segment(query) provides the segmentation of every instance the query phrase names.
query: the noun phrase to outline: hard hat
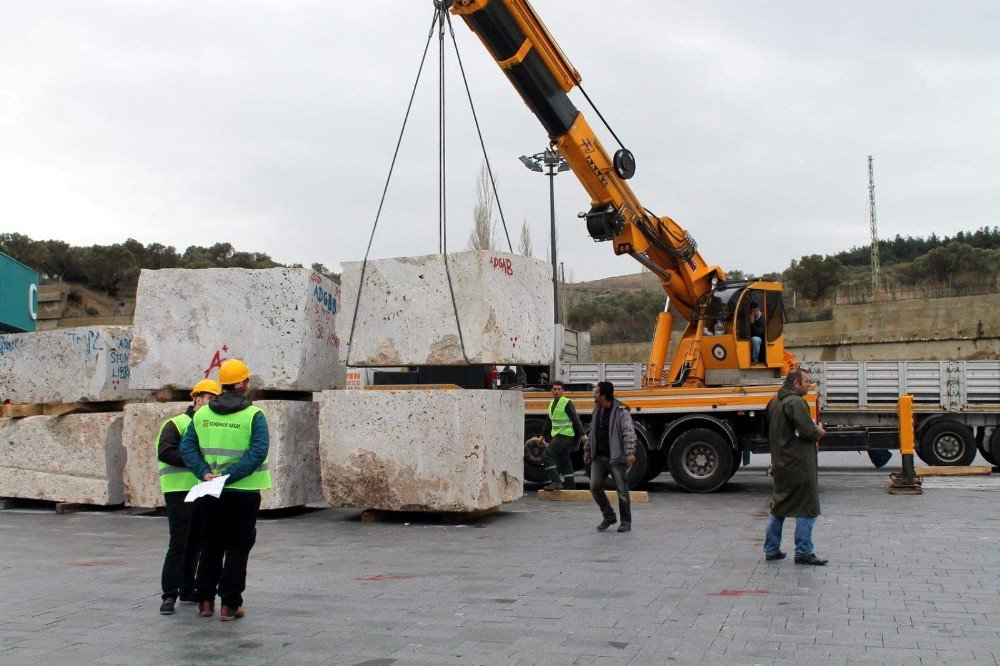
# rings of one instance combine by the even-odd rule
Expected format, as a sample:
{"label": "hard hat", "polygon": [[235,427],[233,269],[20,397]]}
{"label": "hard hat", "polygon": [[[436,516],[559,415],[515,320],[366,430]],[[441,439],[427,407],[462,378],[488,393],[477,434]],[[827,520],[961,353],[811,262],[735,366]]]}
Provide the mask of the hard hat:
{"label": "hard hat", "polygon": [[228,359],[222,363],[219,369],[219,383],[223,385],[228,385],[239,384],[250,377],[251,373],[247,365],[240,360],[236,359]]}
{"label": "hard hat", "polygon": [[205,379],[198,382],[191,391],[190,395],[193,398],[202,393],[209,393],[213,395],[220,395],[222,391],[220,384],[216,381],[211,379]]}

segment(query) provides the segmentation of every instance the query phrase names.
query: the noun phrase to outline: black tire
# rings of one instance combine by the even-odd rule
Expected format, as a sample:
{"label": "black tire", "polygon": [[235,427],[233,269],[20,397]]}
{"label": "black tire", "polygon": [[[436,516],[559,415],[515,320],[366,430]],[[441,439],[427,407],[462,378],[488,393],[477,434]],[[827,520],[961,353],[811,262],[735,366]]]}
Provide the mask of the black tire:
{"label": "black tire", "polygon": [[[634,464],[628,468],[626,479],[630,489],[637,489],[645,483],[649,460],[649,433],[641,423],[634,423],[637,439]],[[615,489],[613,481],[608,477],[603,484],[603,488],[611,490]],[[588,464],[585,469],[588,479],[590,475],[590,467]],[[591,442],[591,447],[595,443]]]}
{"label": "black tire", "polygon": [[540,483],[548,481],[541,458],[541,449],[527,445],[529,440],[541,434],[545,423],[545,419],[529,418],[525,420],[524,436],[525,440],[524,453],[524,469],[525,481],[529,482]]}
{"label": "black tire", "polygon": [[667,467],[667,456],[665,451],[660,450],[649,451],[649,459],[646,476],[646,482],[652,481],[665,471]]}
{"label": "black tire", "polygon": [[723,486],[731,477],[735,464],[733,451],[728,441],[716,431],[705,428],[694,428],[681,433],[669,447],[669,471],[676,482],[684,489],[691,492],[712,492]]}
{"label": "black tire", "polygon": [[971,428],[958,422],[946,419],[932,423],[921,435],[918,450],[919,457],[926,463],[933,466],[967,466],[974,461],[977,450],[975,439]]}
{"label": "black tire", "polygon": [[[1000,426],[995,427],[989,440],[989,450],[993,461],[1000,461]],[[997,465],[997,462],[992,462],[993,465]]]}

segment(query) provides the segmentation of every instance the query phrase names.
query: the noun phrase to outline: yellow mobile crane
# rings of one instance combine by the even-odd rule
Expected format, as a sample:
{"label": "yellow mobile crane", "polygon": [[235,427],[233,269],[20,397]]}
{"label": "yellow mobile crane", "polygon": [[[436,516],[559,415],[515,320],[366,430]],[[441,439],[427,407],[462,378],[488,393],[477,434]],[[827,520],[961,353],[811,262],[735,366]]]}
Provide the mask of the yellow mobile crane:
{"label": "yellow mobile crane", "polygon": [[[640,440],[636,462],[628,472],[631,486],[668,469],[681,486],[692,491],[712,491],[724,484],[753,450],[767,450],[764,411],[781,378],[797,364],[783,346],[782,284],[764,281],[728,282],[723,270],[704,261],[691,235],[671,218],[656,216],[641,203],[627,182],[635,174],[635,159],[623,145],[611,156],[567,93],[581,84],[581,76],[566,57],[527,0],[438,0],[438,6],[463,19],[479,38],[547,132],[553,148],[561,154],[591,197],[590,209],[581,215],[594,241],[610,241],[616,255],[630,255],[657,276],[667,296],[666,308],[658,317],[642,389],[622,392],[619,398],[631,408]],[[763,310],[765,333],[760,360],[752,362],[749,330],[750,309],[755,304]],[[526,438],[539,434],[548,399],[526,393]],[[666,365],[673,319],[670,305],[688,322],[674,356]],[[530,443],[526,447],[527,478],[541,480],[540,452]],[[590,413],[594,404],[590,393],[568,393],[583,416]]]}

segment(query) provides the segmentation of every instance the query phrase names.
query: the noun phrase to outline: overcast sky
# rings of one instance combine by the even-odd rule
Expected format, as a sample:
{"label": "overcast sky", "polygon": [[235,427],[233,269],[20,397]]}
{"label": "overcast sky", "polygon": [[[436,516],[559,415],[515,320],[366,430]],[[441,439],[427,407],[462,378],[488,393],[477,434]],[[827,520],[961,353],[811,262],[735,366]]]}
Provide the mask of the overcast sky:
{"label": "overcast sky", "polygon": [[[228,241],[240,249],[266,251],[279,261],[337,265],[362,257],[432,12],[431,0],[342,1],[118,2],[0,0],[0,230],[84,244],[121,242],[128,237],[178,246]],[[633,186],[644,205],[689,229],[709,263],[758,272],[783,268],[794,257],[868,243],[866,155],[875,155],[879,235],[949,233],[1000,222],[1000,2],[784,2],[535,0],[536,9],[579,72],[589,93],[638,159]],[[546,134],[463,21],[454,24],[514,241],[524,218],[534,234],[536,255],[544,257],[548,234],[547,179],[524,168],[515,158],[545,148]],[[437,251],[436,66],[424,76],[374,248],[377,258]],[[471,223],[475,175],[481,156],[455,63],[449,51],[449,248],[464,249]],[[634,272],[639,265],[590,240],[576,216],[590,201],[570,172],[555,179],[561,257],[577,280]],[[587,113],[581,94],[574,90],[575,103]]]}

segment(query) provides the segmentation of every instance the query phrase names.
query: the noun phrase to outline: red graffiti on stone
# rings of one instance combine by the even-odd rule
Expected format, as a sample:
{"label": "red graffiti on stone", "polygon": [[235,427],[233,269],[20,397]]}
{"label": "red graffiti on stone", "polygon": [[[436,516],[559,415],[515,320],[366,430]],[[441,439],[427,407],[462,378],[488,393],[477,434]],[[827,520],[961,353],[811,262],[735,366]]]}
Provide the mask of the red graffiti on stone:
{"label": "red graffiti on stone", "polygon": [[222,354],[228,352],[228,346],[224,344],[221,349],[216,351],[213,356],[208,367],[204,373],[205,378],[208,378],[213,370],[220,368],[222,364],[226,359]]}

